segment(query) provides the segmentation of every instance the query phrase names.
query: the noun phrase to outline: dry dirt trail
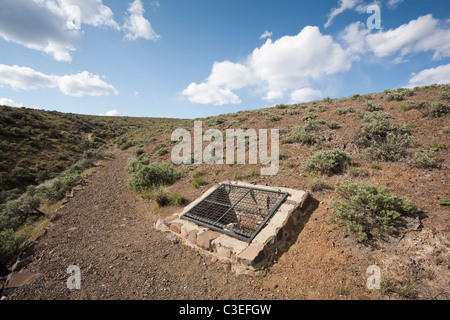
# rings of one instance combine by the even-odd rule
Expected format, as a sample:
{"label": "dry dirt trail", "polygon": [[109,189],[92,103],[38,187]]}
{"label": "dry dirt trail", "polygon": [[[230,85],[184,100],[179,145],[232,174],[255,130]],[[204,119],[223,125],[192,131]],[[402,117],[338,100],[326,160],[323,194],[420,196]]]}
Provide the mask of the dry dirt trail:
{"label": "dry dirt trail", "polygon": [[[172,243],[165,234],[155,231],[153,226],[158,216],[152,213],[152,204],[129,192],[126,185],[128,177],[124,170],[128,158],[132,156],[131,151],[116,151],[114,159],[104,161],[104,167],[99,169],[89,177],[86,185],[57,212],[62,216],[51,224],[46,235],[37,244],[28,270],[42,274],[39,278],[11,293],[7,299],[196,299],[262,299],[259,284],[262,278],[255,276],[238,276],[233,272],[226,272],[223,265],[214,262],[185,245]],[[77,265],[81,271],[81,290],[69,290],[66,283],[70,276],[66,269],[71,265]]]}

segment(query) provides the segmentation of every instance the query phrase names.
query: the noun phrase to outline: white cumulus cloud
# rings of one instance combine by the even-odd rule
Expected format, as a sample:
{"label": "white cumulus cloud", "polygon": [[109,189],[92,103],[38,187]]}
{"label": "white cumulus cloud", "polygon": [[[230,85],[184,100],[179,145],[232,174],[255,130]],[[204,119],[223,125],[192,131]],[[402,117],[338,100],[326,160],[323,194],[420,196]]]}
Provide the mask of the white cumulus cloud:
{"label": "white cumulus cloud", "polygon": [[316,90],[309,88],[303,88],[293,91],[291,94],[291,98],[290,103],[299,103],[308,102],[312,101],[317,100],[323,97],[323,95],[320,90]]}
{"label": "white cumulus cloud", "polygon": [[407,87],[412,87],[429,85],[434,84],[446,84],[450,83],[450,64],[442,65],[437,67],[423,70],[416,74],[412,76]]}
{"label": "white cumulus cloud", "polygon": [[388,8],[391,9],[396,9],[400,3],[404,2],[404,0],[388,0],[387,5]]}
{"label": "white cumulus cloud", "polygon": [[191,102],[218,105],[240,103],[240,98],[232,91],[244,88],[255,87],[260,91],[265,93],[264,100],[272,101],[283,98],[286,91],[310,88],[312,84],[330,75],[350,70],[354,58],[329,36],[321,34],[318,27],[307,26],[298,34],[294,36],[285,36],[275,41],[269,39],[261,46],[255,49],[248,57],[245,63],[234,63],[229,61],[215,62],[209,77],[202,84],[192,83],[183,92]]}
{"label": "white cumulus cloud", "polygon": [[57,61],[61,61],[70,62],[77,43],[83,34],[78,28],[82,23],[94,26],[105,26],[120,29],[114,20],[112,10],[108,7],[102,4],[102,0],[60,0],[56,1],[50,0],[2,0],[0,3],[0,36],[7,41],[18,43],[29,49],[38,50],[50,55]]}
{"label": "white cumulus cloud", "polygon": [[2,105],[14,107],[21,107],[22,105],[8,98],[3,98],[5,97],[1,98],[0,99],[0,105]]}
{"label": "white cumulus cloud", "polygon": [[136,0],[130,4],[128,10],[128,15],[125,23],[122,28],[126,31],[125,38],[129,40],[135,40],[141,38],[148,40],[156,40],[161,37],[155,32],[150,23],[144,16],[145,11],[141,0]]}
{"label": "white cumulus cloud", "polygon": [[57,83],[54,77],[37,71],[31,68],[18,66],[17,65],[11,66],[0,64],[0,86],[8,86],[15,90],[28,90],[42,88],[53,88],[57,86]]}
{"label": "white cumulus cloud", "polygon": [[[160,37],[153,29],[149,21],[143,17],[144,10],[141,0],[136,0],[129,5],[125,23],[122,27],[115,21],[113,11],[100,0],[0,0],[0,37],[7,41],[17,43],[29,49],[37,50],[52,56],[54,60],[68,62],[72,61],[72,55],[83,34],[81,30],[83,24],[98,27],[108,27],[125,33],[125,38],[131,40],[142,38],[149,40],[155,40]],[[151,4],[156,5],[158,1]]]}
{"label": "white cumulus cloud", "polygon": [[264,39],[269,38],[273,36],[273,32],[269,32],[267,29],[260,37],[259,39]]}
{"label": "white cumulus cloud", "polygon": [[450,57],[450,29],[442,29],[439,25],[439,20],[433,18],[431,14],[428,14],[401,26],[395,29],[391,29],[387,31],[367,35],[366,40],[371,50],[379,57],[384,57],[398,52],[402,56],[412,53],[424,52],[429,51],[434,51],[433,59],[437,59]]}
{"label": "white cumulus cloud", "polygon": [[117,95],[118,93],[113,86],[100,79],[101,78],[97,75],[92,74],[86,71],[84,71],[77,74],[71,75],[61,76],[55,77],[58,85],[59,90],[63,93],[67,95],[76,97],[89,96],[107,96],[112,93]]}
{"label": "white cumulus cloud", "polygon": [[76,97],[89,96],[103,96],[113,94],[118,94],[117,90],[111,85],[100,79],[100,77],[85,71],[72,75],[56,76],[58,75],[48,75],[37,71],[31,68],[18,66],[17,65],[11,66],[0,64],[0,86],[7,86],[15,90],[28,90],[46,88],[57,88],[63,93],[67,95]]}
{"label": "white cumulus cloud", "polygon": [[120,27],[114,19],[114,15],[112,11],[109,7],[104,5],[101,0],[58,0],[61,6],[65,11],[72,6],[76,6],[80,8],[81,13],[80,17],[82,23],[97,27],[104,26],[113,28],[120,31]]}
{"label": "white cumulus cloud", "polygon": [[247,86],[251,85],[255,81],[251,71],[248,67],[238,63],[233,63],[229,61],[222,62],[214,62],[211,74],[207,80],[208,83],[214,86],[224,87],[230,89],[240,89]]}
{"label": "white cumulus cloud", "polygon": [[250,65],[254,74],[267,84],[267,88],[269,93],[266,97],[267,101],[274,97],[280,97],[281,93],[289,89],[296,89],[310,86],[312,82],[327,76],[335,74],[339,72],[349,71],[352,65],[352,58],[339,44],[335,42],[331,36],[321,34],[318,27],[306,26],[297,36],[285,36],[275,41],[268,39],[264,45],[254,50],[250,58]]}
{"label": "white cumulus cloud", "polygon": [[198,83],[191,83],[183,92],[184,95],[188,96],[189,101],[200,104],[212,104],[217,106],[221,105],[230,104],[240,104],[241,101],[237,95],[233,93],[230,89],[226,89],[206,83],[196,84]]}
{"label": "white cumulus cloud", "polygon": [[336,17],[337,16],[347,10],[355,8],[361,1],[362,0],[339,0],[339,7],[332,9],[332,10],[329,15],[328,18],[327,22],[325,24],[325,28],[328,28]]}
{"label": "white cumulus cloud", "polygon": [[75,50],[74,48],[77,41],[81,36],[80,31],[76,29],[67,27],[67,23],[68,17],[65,11],[57,4],[52,1],[16,0],[2,0],[0,3],[0,36],[7,41],[18,43],[30,49],[38,50],[46,53],[52,56],[56,61],[71,61],[71,52]]}
{"label": "white cumulus cloud", "polygon": [[189,101],[196,103],[205,104],[223,105],[228,104],[238,104],[242,102],[237,95],[231,90],[237,90],[252,85],[255,81],[254,76],[251,71],[247,66],[237,63],[233,63],[229,61],[222,62],[214,62],[211,73],[205,82],[199,84],[195,83],[191,83],[183,92],[184,95],[188,96]]}
{"label": "white cumulus cloud", "polygon": [[111,110],[107,112],[106,111],[106,116],[119,116],[120,114],[117,110],[113,109],[115,110]]}
{"label": "white cumulus cloud", "polygon": [[450,29],[443,26],[446,26],[430,14],[428,14],[411,21],[396,28],[385,31],[380,31],[376,33],[371,33],[362,22],[356,22],[346,27],[344,31],[340,34],[340,38],[348,51],[359,54],[371,52],[377,57],[381,58],[396,55],[395,62],[404,62],[407,55],[425,52],[433,52],[433,60],[437,60],[450,57]]}

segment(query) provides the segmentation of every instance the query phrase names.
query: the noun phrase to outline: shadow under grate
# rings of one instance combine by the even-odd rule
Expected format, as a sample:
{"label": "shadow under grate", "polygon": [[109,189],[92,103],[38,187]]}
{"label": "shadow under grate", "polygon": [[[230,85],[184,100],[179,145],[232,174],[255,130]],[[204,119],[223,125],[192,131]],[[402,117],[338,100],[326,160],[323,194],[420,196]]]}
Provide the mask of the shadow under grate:
{"label": "shadow under grate", "polygon": [[181,216],[182,218],[250,243],[258,233],[277,210],[289,194],[286,192],[276,191],[229,184],[220,184],[214,191],[192,208]]}

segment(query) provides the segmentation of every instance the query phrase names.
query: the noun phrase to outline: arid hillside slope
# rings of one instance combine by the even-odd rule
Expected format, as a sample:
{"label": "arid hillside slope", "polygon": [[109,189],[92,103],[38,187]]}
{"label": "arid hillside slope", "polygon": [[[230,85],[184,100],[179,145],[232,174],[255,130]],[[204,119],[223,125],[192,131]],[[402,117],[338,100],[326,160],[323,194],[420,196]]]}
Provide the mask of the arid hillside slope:
{"label": "arid hillside slope", "polygon": [[[225,135],[226,129],[280,129],[280,165],[278,174],[271,176],[260,175],[261,164],[254,165],[246,164],[209,164],[171,166],[171,152],[176,143],[171,141],[172,132],[178,128],[185,128],[193,134],[193,120],[170,120],[128,131],[122,138],[132,142],[126,147],[109,146],[114,157],[103,160],[97,168],[90,171],[82,184],[56,212],[39,219],[53,219],[33,251],[25,268],[38,275],[35,280],[9,294],[8,299],[319,299],[449,299],[450,264],[449,211],[450,186],[449,181],[450,89],[448,85],[405,89],[291,105],[278,105],[272,108],[241,112],[202,119],[203,130],[218,129]],[[183,205],[194,200],[213,185],[225,180],[239,180],[257,184],[285,187],[309,191],[315,200],[315,206],[304,225],[298,227],[298,236],[294,244],[269,268],[250,275],[239,275],[230,271],[228,266],[201,255],[155,231],[153,225],[160,218],[180,210]],[[80,266],[83,279],[81,290],[69,291],[66,286],[67,267],[73,264]],[[380,267],[381,289],[369,290],[366,285],[369,265]],[[143,171],[153,165],[152,169],[164,168],[172,175],[157,185]],[[350,184],[365,188],[365,197],[355,198],[358,189],[344,192],[344,186]],[[384,214],[371,220],[367,218],[374,198],[378,206],[372,211]],[[341,206],[347,196],[352,201],[353,211]],[[363,218],[354,217],[361,212]]]}

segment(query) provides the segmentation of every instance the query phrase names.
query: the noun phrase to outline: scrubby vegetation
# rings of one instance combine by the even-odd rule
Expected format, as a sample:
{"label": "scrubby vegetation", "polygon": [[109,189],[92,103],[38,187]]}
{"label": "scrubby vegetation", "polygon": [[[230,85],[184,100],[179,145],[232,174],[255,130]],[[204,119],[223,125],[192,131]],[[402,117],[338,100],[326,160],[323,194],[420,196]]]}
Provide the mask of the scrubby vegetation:
{"label": "scrubby vegetation", "polygon": [[0,206],[0,236],[2,240],[0,243],[0,268],[4,266],[17,252],[21,243],[24,239],[20,236],[16,236],[15,232],[19,226],[26,222],[28,218],[36,215],[41,216],[45,215],[39,209],[43,203],[52,204],[64,198],[82,179],[82,172],[87,169],[93,166],[95,162],[109,156],[109,154],[106,149],[101,147],[97,150],[89,150],[85,152],[80,160],[73,165],[59,177],[55,178],[49,186],[42,185],[36,188],[35,186],[28,186],[26,192],[20,195],[17,199],[9,200]]}
{"label": "scrubby vegetation", "polygon": [[427,150],[423,150],[422,152],[416,152],[413,160],[412,163],[416,167],[425,169],[438,168],[439,164],[435,158],[435,153],[436,149],[431,148]]}
{"label": "scrubby vegetation", "polygon": [[351,159],[349,155],[344,151],[337,149],[331,150],[317,153],[313,156],[307,161],[307,165],[308,169],[312,171],[317,172],[324,174],[332,174],[341,172],[347,168],[351,164]]}
{"label": "scrubby vegetation", "polygon": [[380,104],[376,104],[371,101],[368,102],[363,105],[363,109],[369,112],[373,112],[382,110],[382,106]]}
{"label": "scrubby vegetation", "polygon": [[372,113],[370,116],[365,114],[364,119],[369,123],[364,124],[357,134],[354,142],[360,147],[367,149],[367,153],[370,159],[374,160],[397,161],[404,160],[407,155],[407,149],[412,146],[413,137],[406,125],[396,125],[389,114],[383,113]]}
{"label": "scrubby vegetation", "polygon": [[142,165],[137,171],[133,173],[133,177],[128,183],[129,188],[135,191],[144,191],[148,189],[162,185],[167,185],[172,183],[181,178],[182,174],[176,170],[172,164],[160,163],[153,162],[147,165]]}
{"label": "scrubby vegetation", "polygon": [[[449,199],[445,191],[445,171],[448,167],[447,136],[450,132],[447,122],[448,113],[449,86],[432,86],[413,89],[403,89],[306,103],[278,106],[259,110],[244,111],[202,119],[204,132],[209,129],[264,129],[279,128],[281,142],[285,144],[280,153],[280,170],[276,176],[260,176],[260,167],[234,164],[218,164],[213,166],[181,164],[177,167],[169,163],[170,152],[175,142],[170,142],[170,134],[177,128],[185,128],[192,133],[192,120],[113,118],[70,115],[27,109],[5,109],[11,123],[4,122],[0,131],[0,152],[6,156],[0,160],[0,264],[4,264],[16,254],[25,239],[21,236],[25,221],[41,220],[42,212],[48,215],[48,203],[54,209],[73,187],[83,182],[87,171],[107,149],[102,147],[117,148],[130,157],[124,170],[131,176],[128,185],[130,192],[136,192],[156,206],[154,211],[158,214],[174,213],[175,208],[165,206],[184,206],[187,201],[183,194],[190,199],[199,195],[213,184],[227,180],[240,180],[260,185],[285,186],[311,191],[320,204],[316,210],[319,224],[322,216],[327,219],[333,210],[333,220],[343,227],[346,234],[377,249],[377,238],[388,240],[387,235],[395,234],[398,226],[405,227],[403,217],[417,214],[420,210],[406,198],[393,193],[410,194],[431,218],[427,222],[432,226],[435,215],[444,222]],[[334,225],[326,236],[327,243],[337,243],[343,240]],[[24,113],[31,130],[15,115],[8,114],[10,110]],[[392,190],[372,185],[367,181],[385,184]],[[246,161],[249,157],[249,142],[246,138]],[[309,237],[307,229],[301,236]],[[46,180],[45,187],[37,186]],[[29,117],[37,117],[36,121],[30,121]],[[340,184],[345,179],[352,181]],[[421,188],[428,191],[422,194]]]}
{"label": "scrubby vegetation", "polygon": [[303,144],[312,145],[316,144],[320,141],[319,137],[305,126],[298,126],[293,129],[293,141],[302,143]]}
{"label": "scrubby vegetation", "polygon": [[405,99],[406,97],[410,97],[414,95],[414,91],[410,89],[402,88],[400,88],[396,90],[385,90],[384,93],[384,99],[388,101],[401,101]]}
{"label": "scrubby vegetation", "polygon": [[442,117],[450,114],[450,106],[443,104],[445,103],[440,102],[436,102],[432,104],[429,109],[429,114],[433,117]]}
{"label": "scrubby vegetation", "polygon": [[179,205],[185,204],[186,200],[181,194],[170,195],[167,186],[173,183],[181,178],[183,174],[175,169],[173,165],[169,163],[162,163],[152,162],[149,155],[146,153],[142,153],[136,158],[130,158],[127,163],[125,170],[128,173],[132,174],[132,178],[128,182],[128,189],[141,193],[145,197],[154,201],[161,208],[170,204]]}
{"label": "scrubby vegetation", "polygon": [[[106,147],[114,141],[123,149],[135,144],[133,138],[122,136],[126,133],[154,122],[147,119],[120,117],[107,117],[80,115],[24,108],[14,108],[0,105],[0,152],[2,156],[0,160],[0,269],[4,269],[6,263],[16,255],[26,237],[20,236],[17,231],[29,218],[45,216],[39,209],[45,205],[49,205],[63,199],[72,188],[80,183],[83,178],[83,171],[93,166],[98,161],[110,155]],[[38,185],[51,179],[52,181],[40,186]]]}
{"label": "scrubby vegetation", "polygon": [[381,187],[377,188],[373,185],[367,182],[362,182],[356,185],[346,181],[337,187],[335,191],[344,201],[335,201],[331,203],[334,210],[334,220],[344,226],[344,230],[346,234],[354,237],[357,241],[362,242],[383,236],[388,234],[396,228],[396,225],[400,217],[409,215],[414,216],[420,214],[420,209],[405,197],[400,197],[394,194],[386,187]]}
{"label": "scrubby vegetation", "polygon": [[[148,122],[144,119],[117,117],[105,117],[80,115],[24,108],[16,108],[0,106],[0,151],[2,155],[0,162],[0,204],[13,199],[21,195],[29,185],[35,185],[56,177],[83,157],[83,153],[89,150],[95,150],[127,132],[132,128],[138,128]],[[120,143],[123,150],[133,142],[128,140]]]}

